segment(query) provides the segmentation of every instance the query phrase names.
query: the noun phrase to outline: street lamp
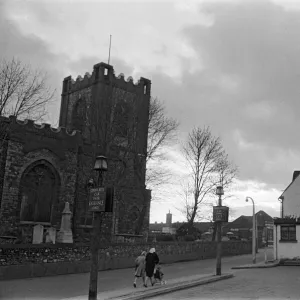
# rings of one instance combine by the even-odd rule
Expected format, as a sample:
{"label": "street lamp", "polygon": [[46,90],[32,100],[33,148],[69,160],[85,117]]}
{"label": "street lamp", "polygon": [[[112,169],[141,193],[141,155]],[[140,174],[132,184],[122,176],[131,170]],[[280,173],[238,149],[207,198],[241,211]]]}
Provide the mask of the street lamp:
{"label": "street lamp", "polygon": [[281,218],[283,218],[283,206],[284,196],[281,195],[278,199],[278,200],[281,204]]}
{"label": "street lamp", "polygon": [[246,202],[248,202],[249,198],[252,202],[253,206],[253,215],[252,237],[252,253],[253,257],[252,260],[254,265],[256,262],[256,224],[255,211],[255,207],[254,200],[250,197],[246,197]]}
{"label": "street lamp", "polygon": [[96,198],[92,201],[92,209],[90,208],[93,212],[94,216],[93,221],[93,236],[91,242],[91,268],[90,272],[89,293],[89,300],[97,300],[97,292],[98,270],[98,238],[101,233],[101,213],[105,204],[105,191],[103,187],[103,172],[108,170],[107,163],[107,158],[104,156],[97,156],[95,162],[93,170],[98,172],[98,187],[93,195]]}
{"label": "street lamp", "polygon": [[[220,221],[216,223],[217,227],[217,252],[216,271],[216,275],[221,275],[221,262],[222,244],[222,237],[221,230],[222,222]],[[221,186],[217,186],[216,191],[216,195],[220,196],[219,197],[218,204],[219,207],[222,207],[222,195],[224,195],[223,187]]]}
{"label": "street lamp", "polygon": [[100,188],[103,184],[103,172],[108,170],[107,162],[107,158],[106,157],[101,155],[102,156],[97,156],[95,162],[94,166],[94,170],[99,172],[98,181],[98,185]]}

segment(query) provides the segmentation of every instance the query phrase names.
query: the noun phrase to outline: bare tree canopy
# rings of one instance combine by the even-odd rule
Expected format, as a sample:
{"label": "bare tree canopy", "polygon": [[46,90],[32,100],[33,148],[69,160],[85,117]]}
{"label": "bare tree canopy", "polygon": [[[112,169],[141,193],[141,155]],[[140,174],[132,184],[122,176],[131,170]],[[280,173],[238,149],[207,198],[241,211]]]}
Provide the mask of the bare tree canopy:
{"label": "bare tree canopy", "polygon": [[168,117],[166,113],[166,109],[162,102],[157,98],[150,98],[149,114],[148,125],[148,134],[147,155],[146,157],[147,165],[146,184],[153,188],[158,186],[169,181],[170,177],[170,173],[168,169],[160,165],[161,161],[166,160],[163,150],[165,146],[170,145],[170,143],[174,141],[179,124],[175,119]]}
{"label": "bare tree canopy", "polygon": [[229,189],[233,182],[233,181],[237,174],[237,168],[230,162],[228,157],[223,148],[220,138],[213,136],[209,127],[200,128],[196,127],[190,132],[186,141],[183,146],[183,154],[190,171],[189,182],[184,188],[183,196],[184,204],[182,211],[191,225],[193,223],[196,217],[200,216],[201,207],[208,205],[212,205],[206,202],[214,192],[217,185],[222,185],[225,191]]}
{"label": "bare tree canopy", "polygon": [[36,120],[40,120],[46,113],[46,105],[53,99],[54,93],[47,85],[46,80],[46,75],[40,71],[34,70],[28,65],[24,65],[17,59],[13,58],[12,60],[2,60],[0,63],[0,116],[6,116],[13,115],[19,118],[30,118]]}

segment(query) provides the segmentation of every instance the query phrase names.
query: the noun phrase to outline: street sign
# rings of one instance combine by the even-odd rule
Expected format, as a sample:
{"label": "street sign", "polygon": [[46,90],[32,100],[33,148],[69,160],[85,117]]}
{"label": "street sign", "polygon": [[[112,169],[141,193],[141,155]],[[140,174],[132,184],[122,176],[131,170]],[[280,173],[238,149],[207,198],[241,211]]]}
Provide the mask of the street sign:
{"label": "street sign", "polygon": [[94,188],[90,189],[89,202],[89,211],[98,212],[104,212],[105,210],[106,195],[106,191],[104,187],[100,187],[98,188]]}
{"label": "street sign", "polygon": [[225,206],[214,206],[213,209],[213,221],[216,222],[228,222],[228,220],[229,208]]}

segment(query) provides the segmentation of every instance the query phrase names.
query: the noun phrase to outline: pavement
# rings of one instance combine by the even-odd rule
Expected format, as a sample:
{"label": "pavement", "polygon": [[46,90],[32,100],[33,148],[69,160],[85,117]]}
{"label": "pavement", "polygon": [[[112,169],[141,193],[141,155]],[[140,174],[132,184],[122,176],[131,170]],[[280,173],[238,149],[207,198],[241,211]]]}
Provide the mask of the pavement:
{"label": "pavement", "polygon": [[[0,282],[0,299],[10,300],[11,299],[19,300],[23,299],[56,300],[68,299],[69,300],[83,300],[87,299],[89,280],[89,273],[80,274],[64,275],[48,277],[3,281]],[[188,287],[188,283],[205,280],[215,274],[216,259],[208,259],[206,260],[201,260],[162,265],[167,285],[160,287],[148,287],[146,293],[151,293],[151,290],[161,290],[172,286],[181,285],[181,288]],[[133,296],[133,294],[140,293],[145,294],[145,288],[142,287],[142,281],[138,282],[139,287],[135,289],[132,287],[134,269],[119,269],[121,270],[100,271],[98,277],[98,299],[112,299],[118,297],[128,297]],[[231,268],[237,266],[246,265],[252,262],[252,255],[238,255],[240,256],[222,257],[222,274],[229,274],[233,272]],[[257,255],[257,263],[264,261],[264,251],[260,251]],[[273,259],[272,249],[268,249],[268,255],[269,259]],[[235,270],[234,272],[240,272],[243,270]]]}
{"label": "pavement", "polygon": [[232,267],[232,269],[247,269],[264,268],[271,268],[279,266],[280,262],[279,260],[270,261],[266,261],[268,262],[262,261],[255,264],[251,263],[252,264],[248,264],[237,266]]}

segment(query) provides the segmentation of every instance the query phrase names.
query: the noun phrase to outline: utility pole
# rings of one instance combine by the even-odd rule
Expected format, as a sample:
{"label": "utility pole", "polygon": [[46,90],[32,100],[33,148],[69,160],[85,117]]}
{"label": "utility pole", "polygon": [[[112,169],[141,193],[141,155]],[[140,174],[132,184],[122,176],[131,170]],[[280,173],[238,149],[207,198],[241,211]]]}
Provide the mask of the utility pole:
{"label": "utility pole", "polygon": [[249,198],[252,202],[253,206],[253,219],[252,224],[253,222],[252,231],[252,253],[253,259],[252,257],[253,264],[256,264],[256,224],[255,209],[255,205],[254,200],[250,197],[246,197],[246,201],[247,203]]}

